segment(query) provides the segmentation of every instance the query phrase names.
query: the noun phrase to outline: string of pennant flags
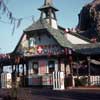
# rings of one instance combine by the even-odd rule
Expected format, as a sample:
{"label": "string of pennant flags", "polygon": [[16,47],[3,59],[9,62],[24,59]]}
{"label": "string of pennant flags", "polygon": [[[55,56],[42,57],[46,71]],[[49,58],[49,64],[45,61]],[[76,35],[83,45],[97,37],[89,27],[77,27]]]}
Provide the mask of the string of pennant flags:
{"label": "string of pennant flags", "polygon": [[18,28],[21,24],[22,20],[30,18],[32,18],[33,22],[34,20],[34,16],[33,15],[26,17],[22,18],[18,18],[14,17],[12,12],[9,10],[4,1],[5,0],[0,0],[0,9],[2,13],[2,14],[6,14],[8,19],[10,20],[10,22],[6,22],[2,20],[1,21],[2,17],[0,15],[0,22],[4,23],[13,24],[13,28],[12,33],[14,33],[15,28]]}
{"label": "string of pennant flags", "polygon": [[2,12],[2,14],[6,14],[8,18],[9,19],[11,24],[14,23],[15,23],[16,20],[17,22],[17,27],[19,27],[21,22],[22,18],[20,18],[18,19],[14,17],[12,13],[8,8],[4,2],[4,0],[0,0],[0,9]]}

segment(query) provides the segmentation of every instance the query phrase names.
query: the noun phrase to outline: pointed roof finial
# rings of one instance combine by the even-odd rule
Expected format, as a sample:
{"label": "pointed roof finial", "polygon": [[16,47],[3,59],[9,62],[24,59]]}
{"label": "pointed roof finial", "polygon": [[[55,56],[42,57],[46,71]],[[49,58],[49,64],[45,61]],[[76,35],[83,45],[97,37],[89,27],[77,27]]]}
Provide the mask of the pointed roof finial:
{"label": "pointed roof finial", "polygon": [[45,0],[44,5],[52,5],[52,3],[53,5],[52,0]]}
{"label": "pointed roof finial", "polygon": [[37,10],[43,11],[44,10],[45,12],[45,9],[50,9],[51,7],[54,11],[58,11],[59,10],[55,8],[53,4],[53,0],[44,0],[44,5],[42,5],[42,7]]}

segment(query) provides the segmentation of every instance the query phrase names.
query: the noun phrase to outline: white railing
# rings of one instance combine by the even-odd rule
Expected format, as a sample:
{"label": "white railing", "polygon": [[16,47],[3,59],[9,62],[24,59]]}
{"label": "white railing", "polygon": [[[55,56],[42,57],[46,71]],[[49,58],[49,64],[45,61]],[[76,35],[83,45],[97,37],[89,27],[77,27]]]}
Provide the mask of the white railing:
{"label": "white railing", "polygon": [[[100,76],[90,76],[90,85],[93,86],[93,85],[98,86],[100,85]],[[87,84],[88,82],[88,76],[79,76],[79,79],[83,78],[81,77],[86,77],[87,79]],[[77,79],[77,76],[73,76],[73,81],[76,77]],[[74,80],[74,84],[75,86],[75,82]]]}

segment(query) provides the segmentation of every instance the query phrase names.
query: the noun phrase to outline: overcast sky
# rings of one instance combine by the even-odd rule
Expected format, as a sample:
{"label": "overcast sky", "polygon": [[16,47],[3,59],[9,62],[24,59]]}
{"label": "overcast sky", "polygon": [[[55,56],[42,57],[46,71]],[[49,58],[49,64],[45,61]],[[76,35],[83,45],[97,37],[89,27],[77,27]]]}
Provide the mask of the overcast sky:
{"label": "overcast sky", "polygon": [[[14,17],[17,18],[23,18],[23,19],[19,28],[16,28],[16,29],[13,35],[12,36],[12,31],[13,25],[10,24],[6,13],[2,13],[2,8],[0,11],[0,49],[1,47],[0,52],[1,53],[8,53],[13,51],[17,44],[22,34],[24,29],[28,27],[28,26],[32,24],[33,20],[32,22],[32,17],[29,16],[32,16],[33,14],[35,22],[39,17],[40,16],[40,12],[37,9],[43,5],[44,1],[45,0],[4,0],[4,1],[6,4],[8,8],[13,14]],[[83,6],[88,3],[92,1],[93,0],[53,0],[55,7],[59,9],[59,12],[57,12],[57,20],[60,25],[66,28],[73,28],[71,27],[75,28],[78,23],[78,15]],[[1,22],[1,20],[3,21],[5,22]]]}

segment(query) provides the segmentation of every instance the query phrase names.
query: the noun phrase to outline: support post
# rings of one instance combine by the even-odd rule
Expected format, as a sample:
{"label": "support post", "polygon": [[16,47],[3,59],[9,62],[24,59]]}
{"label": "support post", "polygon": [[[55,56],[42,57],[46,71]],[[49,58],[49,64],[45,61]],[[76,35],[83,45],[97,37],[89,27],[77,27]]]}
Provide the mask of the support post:
{"label": "support post", "polygon": [[25,86],[25,78],[24,74],[25,76],[24,71],[24,63],[22,65],[23,67],[22,78],[23,83],[22,81],[23,86]]}
{"label": "support post", "polygon": [[73,60],[72,55],[72,50],[69,49],[68,52],[69,60],[70,72],[70,76],[71,84],[69,84],[73,87],[74,86],[73,73],[73,68],[72,64]]}
{"label": "support post", "polygon": [[28,75],[29,77],[28,68],[28,63],[26,63],[26,77],[25,86],[28,86]]}
{"label": "support post", "polygon": [[19,78],[19,72],[20,74],[19,69],[19,63],[17,66],[17,71],[18,71],[17,75]]}
{"label": "support post", "polygon": [[91,73],[90,62],[91,59],[89,55],[87,58],[88,64],[88,86],[92,85],[91,84],[90,77]]}

